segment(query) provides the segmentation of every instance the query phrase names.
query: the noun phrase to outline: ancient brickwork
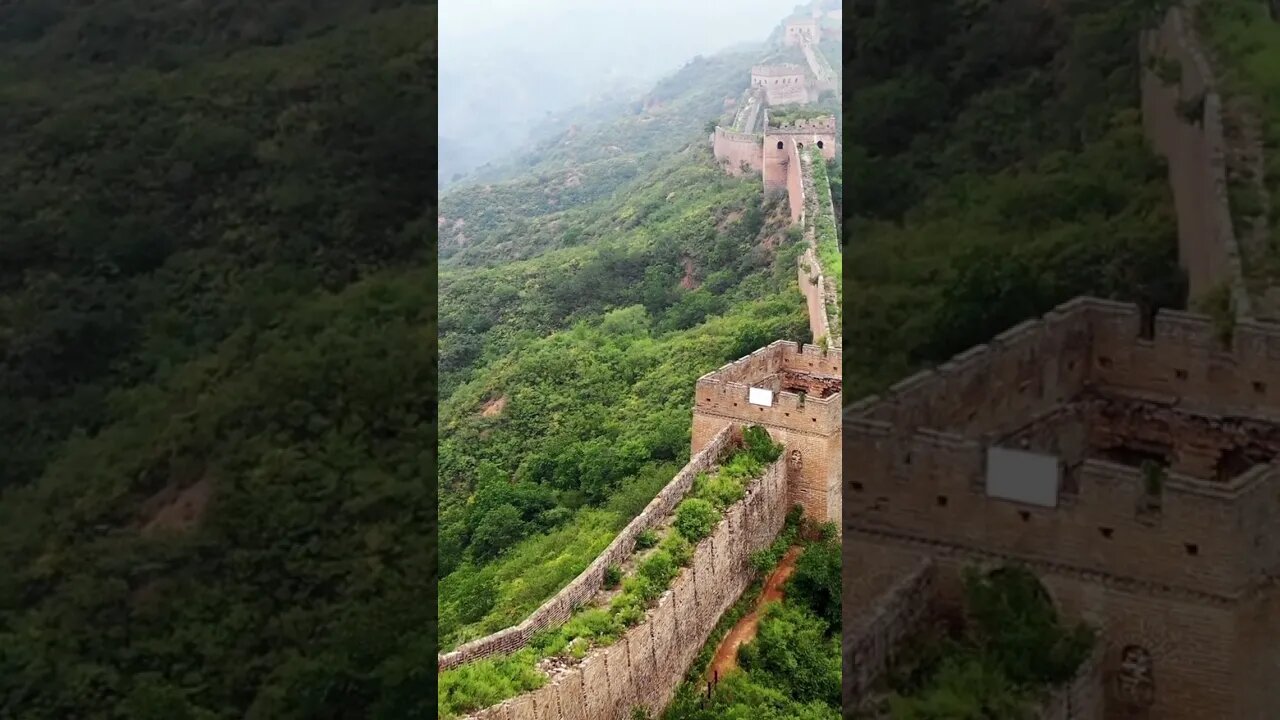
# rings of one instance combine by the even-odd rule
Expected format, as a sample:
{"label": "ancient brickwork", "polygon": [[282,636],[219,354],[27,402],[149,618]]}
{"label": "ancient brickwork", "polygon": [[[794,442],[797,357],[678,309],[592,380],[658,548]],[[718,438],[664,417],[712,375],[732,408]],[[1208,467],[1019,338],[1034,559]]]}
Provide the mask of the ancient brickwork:
{"label": "ancient brickwork", "polygon": [[785,25],[784,36],[784,44],[789,46],[802,45],[819,41],[819,26],[817,20],[812,17],[799,17],[788,21]]}
{"label": "ancient brickwork", "polygon": [[[1258,650],[1257,634],[1276,645],[1275,621],[1254,606],[1270,602],[1270,581],[1280,567],[1280,548],[1273,529],[1280,514],[1280,462],[1251,460],[1220,477],[1214,475],[1223,455],[1223,439],[1251,443],[1266,456],[1270,436],[1240,427],[1280,423],[1280,326],[1240,321],[1226,347],[1208,317],[1161,311],[1145,334],[1142,314],[1132,305],[1081,298],[892,388],[885,398],[871,398],[848,408],[844,432],[850,465],[845,492],[845,537],[899,545],[930,554],[940,563],[939,588],[957,587],[960,565],[981,559],[1022,561],[1035,569],[1063,612],[1101,626],[1107,649],[1103,665],[1109,689],[1122,680],[1121,668],[1154,664],[1159,681],[1149,701],[1153,718],[1271,717],[1280,711],[1255,683],[1244,682],[1250,662],[1276,653]],[[1095,391],[1146,410],[1165,437],[1132,436],[1138,444],[1167,441],[1171,463],[1153,497],[1146,473],[1132,462],[1100,458],[1080,448],[1110,442],[1124,432],[1124,415],[1102,413],[1089,420],[1095,427],[1075,428],[1079,417],[1058,417]],[[1057,456],[1061,481],[1054,507],[988,497],[985,481],[988,448],[1006,446],[1010,438],[1029,441],[1031,450]],[[1118,693],[1145,698],[1141,674]],[[1122,699],[1109,698],[1107,717],[1122,717]]]}
{"label": "ancient brickwork", "polygon": [[[832,337],[826,307],[826,293],[827,279],[813,249],[809,248],[798,258],[798,281],[806,302],[811,334],[815,342],[824,337]],[[839,342],[833,342],[837,347]]]}
{"label": "ancient brickwork", "polygon": [[815,44],[806,42],[801,45],[810,71],[815,79],[812,83],[812,88],[815,96],[826,90],[835,90],[838,86],[838,77],[818,50]]}
{"label": "ancient brickwork", "polygon": [[782,64],[778,65],[758,65],[753,67],[751,73],[751,88],[764,91],[767,104],[775,105],[806,103],[814,99],[817,94],[811,91],[809,79],[804,67],[791,64]]}
{"label": "ancient brickwork", "polygon": [[[1243,317],[1251,316],[1250,301],[1245,290],[1238,242],[1229,207],[1221,97],[1210,66],[1184,7],[1171,7],[1159,27],[1144,33],[1141,40],[1142,70],[1141,88],[1144,129],[1155,150],[1166,158],[1177,217],[1180,262],[1188,274],[1190,296],[1195,300],[1223,283],[1229,285],[1237,312]],[[1178,70],[1179,79],[1160,77],[1159,65],[1170,61]]]}
{"label": "ancient brickwork", "polygon": [[802,505],[807,515],[819,521],[840,521],[841,440],[840,425],[840,393],[818,398],[775,389],[770,406],[753,405],[748,400],[750,387],[775,388],[771,384],[781,370],[797,370],[839,378],[841,373],[841,352],[835,349],[824,351],[818,347],[777,340],[770,345],[702,377],[697,381],[693,423],[693,448],[696,452],[727,425],[754,424],[764,426],[774,439],[786,447],[789,460],[789,503]]}
{"label": "ancient brickwork", "polygon": [[697,450],[689,462],[619,534],[588,568],[520,623],[467,643],[451,652],[438,656],[438,667],[441,671],[488,656],[513,652],[525,646],[536,633],[547,628],[558,626],[567,620],[574,610],[596,594],[602,588],[605,569],[611,565],[620,565],[634,551],[635,539],[641,532],[661,524],[691,488],[695,477],[713,465],[727,446],[741,431],[726,425]]}
{"label": "ancient brickwork", "polygon": [[712,139],[714,156],[728,174],[735,176],[759,173],[762,169],[762,140],[760,135],[735,132],[716,126]]}
{"label": "ancient brickwork", "polygon": [[794,142],[785,143],[787,151],[786,185],[791,219],[793,223],[805,223],[806,199],[804,187],[803,167],[800,155],[799,146]]}
{"label": "ancient brickwork", "polygon": [[471,715],[477,720],[629,720],[634,707],[643,707],[656,717],[662,712],[724,611],[738,599],[752,577],[749,555],[768,546],[782,528],[787,510],[785,458],[781,458],[748,486],[745,497],[730,507],[712,535],[696,544],[691,565],[682,571],[643,622],[631,628],[615,644],[592,651],[578,664],[556,673],[544,687]]}
{"label": "ancient brickwork", "polygon": [[895,650],[903,640],[915,632],[927,615],[934,595],[934,562],[925,554],[890,546],[880,546],[847,538],[842,549],[844,578],[842,593],[842,685],[844,714],[851,717],[868,690],[890,664]]}

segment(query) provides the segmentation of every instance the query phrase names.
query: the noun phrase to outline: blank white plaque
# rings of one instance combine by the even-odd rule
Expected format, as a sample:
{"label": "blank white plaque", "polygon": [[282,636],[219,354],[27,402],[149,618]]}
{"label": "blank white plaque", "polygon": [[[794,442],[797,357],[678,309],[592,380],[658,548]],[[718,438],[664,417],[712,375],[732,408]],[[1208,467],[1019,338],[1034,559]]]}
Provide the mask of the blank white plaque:
{"label": "blank white plaque", "polygon": [[1060,480],[1060,466],[1058,457],[998,447],[989,447],[987,457],[986,492],[989,497],[1004,499],[1045,507],[1056,507]]}
{"label": "blank white plaque", "polygon": [[766,388],[749,387],[749,403],[756,405],[767,406],[771,406],[773,401],[773,392]]}

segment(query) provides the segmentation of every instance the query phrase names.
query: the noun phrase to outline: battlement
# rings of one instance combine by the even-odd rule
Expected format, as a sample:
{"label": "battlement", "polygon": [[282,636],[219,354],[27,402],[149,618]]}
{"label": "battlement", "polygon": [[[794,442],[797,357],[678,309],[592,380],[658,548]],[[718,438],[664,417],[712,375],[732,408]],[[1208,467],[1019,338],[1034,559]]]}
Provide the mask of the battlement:
{"label": "battlement", "polygon": [[776,124],[768,121],[766,134],[810,134],[814,133],[823,134],[835,133],[836,127],[835,116],[824,116],[815,118],[802,119]]}
{"label": "battlement", "polygon": [[[1268,529],[1280,515],[1280,327],[1240,322],[1227,346],[1208,317],[1164,310],[1146,324],[1137,306],[1080,297],[1035,320],[1027,321],[931,370],[923,371],[891,387],[884,397],[865,398],[844,411],[844,438],[858,466],[845,493],[846,523],[1012,554],[1171,587],[1232,598],[1280,567],[1280,547]],[[1107,551],[1113,540],[1125,548],[1124,554]]]}
{"label": "battlement", "polygon": [[750,144],[758,149],[763,140],[763,136],[759,134],[740,132],[718,126],[715,127],[715,138],[730,142]]}
{"label": "battlement", "polygon": [[784,40],[785,45],[796,45],[817,41],[819,37],[819,24],[816,18],[800,16],[789,20],[785,23]]}
{"label": "battlement", "polygon": [[780,340],[700,378],[695,390],[694,411],[699,414],[720,415],[769,426],[824,436],[837,433],[840,426],[840,394],[841,352]]}
{"label": "battlement", "polygon": [[856,402],[845,411],[849,421],[878,420],[913,429],[926,420],[934,427],[979,433],[999,427],[1000,423],[1052,406],[1081,391],[1087,382],[1180,399],[1182,404],[1253,413],[1273,418],[1280,414],[1280,325],[1247,320],[1235,324],[1229,345],[1222,342],[1221,333],[1210,317],[1185,312],[1161,310],[1145,334],[1142,313],[1136,305],[1084,297],[1063,304],[1039,319],[1028,320],[996,336],[990,343],[969,349],[932,370],[924,370],[892,386],[884,397],[871,396]]}
{"label": "battlement", "polygon": [[[727,384],[739,384],[760,381],[785,371],[810,373],[839,380],[842,372],[842,352],[838,349],[826,349],[813,345],[784,340],[777,340],[767,346],[759,349],[749,355],[724,365],[719,368],[700,377],[697,382],[698,387],[708,387]],[[831,397],[824,397],[821,402],[830,402]]]}
{"label": "battlement", "polygon": [[751,74],[753,78],[774,78],[798,76],[804,76],[806,72],[805,67],[797,64],[785,63],[780,64],[762,65],[754,65],[751,70]]}

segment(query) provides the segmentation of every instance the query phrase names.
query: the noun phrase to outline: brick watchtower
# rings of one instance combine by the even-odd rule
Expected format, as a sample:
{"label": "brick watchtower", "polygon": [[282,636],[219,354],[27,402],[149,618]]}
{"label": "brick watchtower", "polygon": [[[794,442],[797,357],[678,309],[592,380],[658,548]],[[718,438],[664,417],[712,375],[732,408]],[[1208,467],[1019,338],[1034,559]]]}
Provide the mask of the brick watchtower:
{"label": "brick watchtower", "polygon": [[841,509],[841,352],[780,340],[697,380],[692,432],[692,449],[695,454],[721,429],[729,424],[758,425],[765,427],[775,441],[783,443],[788,461],[788,504],[801,504],[808,516],[820,522],[839,522]]}
{"label": "brick watchtower", "polygon": [[[993,562],[1021,562],[1035,571],[1061,612],[1099,628],[1107,718],[1177,720],[1280,718],[1280,695],[1273,686],[1280,663],[1280,602],[1274,583],[1280,560],[1280,326],[1251,322],[1237,323],[1228,341],[1208,317],[1165,311],[1147,324],[1136,306],[1082,297],[891,388],[886,397],[867,399],[848,408],[844,431],[850,466],[844,497],[844,567],[907,550],[934,558],[944,596],[954,600],[960,566]],[[845,576],[846,594],[857,579]]]}

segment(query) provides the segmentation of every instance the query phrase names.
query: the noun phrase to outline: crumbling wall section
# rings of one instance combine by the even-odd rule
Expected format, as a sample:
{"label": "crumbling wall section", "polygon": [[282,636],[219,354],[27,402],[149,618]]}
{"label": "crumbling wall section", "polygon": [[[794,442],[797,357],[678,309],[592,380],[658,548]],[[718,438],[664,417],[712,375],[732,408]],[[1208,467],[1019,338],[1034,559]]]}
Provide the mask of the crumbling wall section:
{"label": "crumbling wall section", "polygon": [[1180,262],[1188,274],[1190,298],[1198,300],[1224,283],[1229,289],[1238,315],[1247,318],[1252,312],[1244,283],[1239,248],[1230,210],[1226,171],[1226,142],[1223,129],[1222,100],[1208,60],[1192,26],[1191,13],[1186,6],[1171,7],[1158,27],[1143,33],[1140,44],[1142,65],[1141,100],[1145,134],[1156,151],[1167,159],[1177,218]]}
{"label": "crumbling wall section", "polygon": [[525,646],[537,632],[562,624],[569,618],[574,610],[595,595],[603,587],[604,571],[611,565],[619,565],[634,551],[635,539],[640,533],[661,523],[689,491],[696,476],[713,465],[728,445],[741,432],[737,427],[725,426],[707,441],[681,470],[619,534],[601,554],[577,577],[520,623],[467,643],[448,653],[438,656],[438,670],[443,671],[490,655],[511,653]]}
{"label": "crumbling wall section", "polygon": [[748,486],[745,497],[730,507],[712,535],[696,544],[692,562],[672,583],[643,622],[631,628],[615,644],[592,651],[580,663],[557,673],[546,686],[471,715],[476,720],[629,720],[634,707],[642,707],[655,717],[663,711],[723,612],[737,600],[752,578],[749,555],[770,545],[783,526],[787,510],[785,458],[781,458]]}
{"label": "crumbling wall section", "polygon": [[842,560],[844,579],[842,590],[842,692],[846,718],[856,709],[866,697],[867,691],[891,663],[895,651],[903,640],[915,632],[926,617],[934,598],[935,564],[926,554],[888,545],[878,545],[847,534],[842,543]]}

